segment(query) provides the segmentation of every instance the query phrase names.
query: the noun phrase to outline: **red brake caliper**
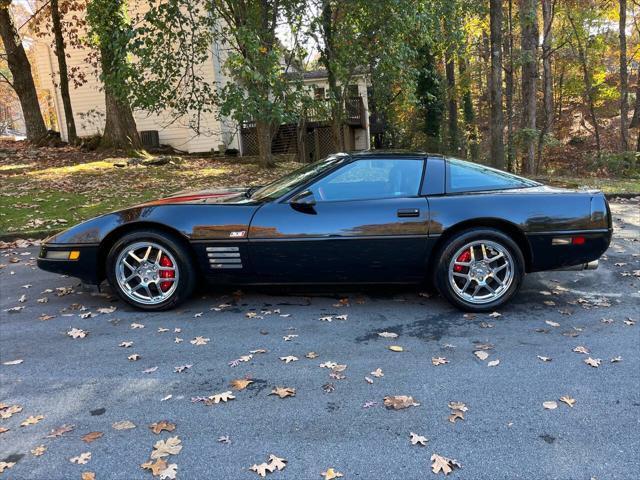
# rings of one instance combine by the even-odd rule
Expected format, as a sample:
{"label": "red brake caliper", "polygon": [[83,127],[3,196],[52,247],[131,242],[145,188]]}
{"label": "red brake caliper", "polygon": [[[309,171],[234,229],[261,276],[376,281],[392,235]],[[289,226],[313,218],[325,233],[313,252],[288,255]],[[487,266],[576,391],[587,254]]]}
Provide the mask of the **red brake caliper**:
{"label": "red brake caliper", "polygon": [[[158,273],[160,273],[160,278],[175,278],[175,270],[162,270]],[[173,267],[171,260],[167,256],[163,255],[160,260],[160,265],[163,267]],[[170,289],[172,282],[166,281],[160,283],[160,289],[164,292]]]}
{"label": "red brake caliper", "polygon": [[[470,251],[466,249],[456,260],[456,262],[468,262],[471,258]],[[457,272],[462,272],[462,271],[464,267],[465,266],[456,264],[454,266],[454,271]]]}

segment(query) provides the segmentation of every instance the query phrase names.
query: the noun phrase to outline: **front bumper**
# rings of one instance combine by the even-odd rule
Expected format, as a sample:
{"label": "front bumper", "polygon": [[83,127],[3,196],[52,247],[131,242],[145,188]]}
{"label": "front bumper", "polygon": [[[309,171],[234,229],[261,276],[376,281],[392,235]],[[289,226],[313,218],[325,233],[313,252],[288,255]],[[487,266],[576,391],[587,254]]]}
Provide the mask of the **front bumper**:
{"label": "front bumper", "polygon": [[[67,275],[81,279],[84,283],[99,284],[103,277],[101,265],[99,263],[99,244],[59,244],[45,243],[41,247],[37,261],[38,267],[43,270],[59,274]],[[69,260],[69,255],[65,252],[79,252],[78,258]]]}

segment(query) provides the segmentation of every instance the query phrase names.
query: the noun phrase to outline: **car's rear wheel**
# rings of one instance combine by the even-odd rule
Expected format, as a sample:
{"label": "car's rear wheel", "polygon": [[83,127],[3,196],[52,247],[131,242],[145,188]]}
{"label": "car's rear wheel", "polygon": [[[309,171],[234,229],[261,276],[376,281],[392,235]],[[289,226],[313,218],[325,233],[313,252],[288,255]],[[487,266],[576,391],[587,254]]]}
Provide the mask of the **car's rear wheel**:
{"label": "car's rear wheel", "polygon": [[140,309],[152,311],[166,310],[172,308],[189,297],[195,285],[196,274],[190,254],[180,241],[163,232],[149,231],[127,233],[115,243],[109,252],[106,262],[107,277],[111,286],[124,301]]}
{"label": "car's rear wheel", "polygon": [[454,305],[466,311],[480,312],[491,311],[507,302],[519,289],[524,275],[525,268],[523,255],[517,244],[508,236],[498,230],[485,228],[475,228],[461,232],[450,240],[441,250],[435,272],[435,284],[442,295]]}

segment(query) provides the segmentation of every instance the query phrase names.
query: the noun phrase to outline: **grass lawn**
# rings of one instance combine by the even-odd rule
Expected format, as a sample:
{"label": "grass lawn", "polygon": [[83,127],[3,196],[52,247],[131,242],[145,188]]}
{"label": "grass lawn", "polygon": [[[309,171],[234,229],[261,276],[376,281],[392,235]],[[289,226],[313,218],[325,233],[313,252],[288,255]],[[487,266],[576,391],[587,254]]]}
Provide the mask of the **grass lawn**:
{"label": "grass lawn", "polygon": [[[186,156],[179,165],[118,167],[114,164],[127,160],[93,153],[82,153],[77,150],[46,148],[26,152],[7,148],[7,143],[1,143],[0,148],[0,195],[0,237],[42,237],[94,216],[187,189],[196,189],[265,184],[300,166],[287,157],[281,160],[276,168],[267,170],[260,168],[254,159],[240,158],[219,159]],[[64,150],[69,150],[66,156]]]}
{"label": "grass lawn", "polygon": [[[0,238],[21,237],[42,237],[97,215],[183,190],[265,184],[300,166],[288,157],[282,157],[274,169],[261,169],[254,158],[218,158],[185,156],[180,164],[160,166],[135,166],[119,167],[115,165],[127,159],[109,157],[107,153],[83,152],[73,147],[32,149],[17,142],[0,142]],[[640,193],[640,179],[611,179],[554,177],[540,180],[557,186],[598,188],[607,193]]]}

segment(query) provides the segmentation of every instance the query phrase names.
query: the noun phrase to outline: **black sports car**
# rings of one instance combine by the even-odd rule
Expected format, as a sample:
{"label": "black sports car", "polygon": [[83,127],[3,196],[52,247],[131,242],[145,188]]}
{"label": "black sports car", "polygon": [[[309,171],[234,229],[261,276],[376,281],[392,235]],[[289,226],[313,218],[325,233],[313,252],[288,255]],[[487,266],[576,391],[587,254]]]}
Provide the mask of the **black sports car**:
{"label": "black sports car", "polygon": [[266,186],[179,194],[91,219],[44,241],[37,264],[42,269],[78,277],[87,283],[99,284],[106,278],[124,301],[144,310],[167,310],[188,298],[201,277],[220,284],[418,283],[430,279],[445,298],[458,307],[470,311],[490,311],[510,299],[519,288],[525,273],[553,269],[597,268],[597,259],[607,250],[612,236],[611,213],[603,193],[596,191],[576,191],[553,188],[488,167],[438,155],[374,151],[349,155],[340,153],[306,166]]}

